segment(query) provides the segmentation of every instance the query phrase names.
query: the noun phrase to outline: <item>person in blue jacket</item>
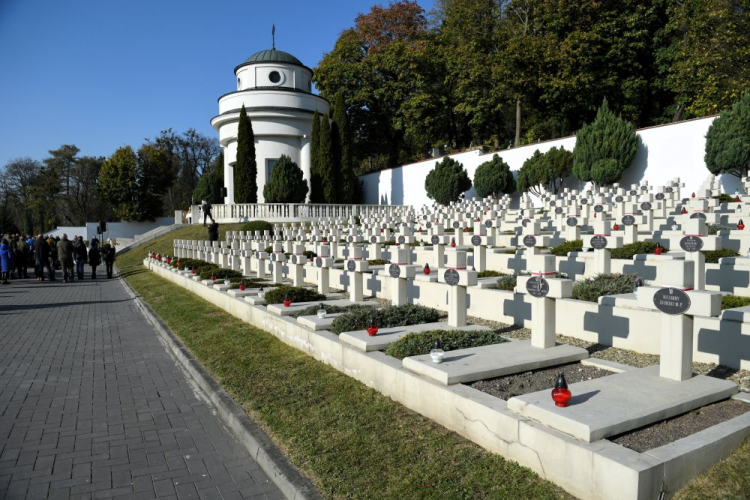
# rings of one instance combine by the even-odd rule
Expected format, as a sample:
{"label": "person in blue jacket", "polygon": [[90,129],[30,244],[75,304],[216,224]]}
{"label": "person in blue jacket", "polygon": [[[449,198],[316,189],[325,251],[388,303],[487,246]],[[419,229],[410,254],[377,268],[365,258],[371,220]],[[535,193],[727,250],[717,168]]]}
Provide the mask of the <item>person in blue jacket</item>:
{"label": "person in blue jacket", "polygon": [[10,274],[13,267],[13,257],[11,249],[9,243],[7,239],[3,239],[0,243],[0,271],[2,278],[2,284],[10,284],[9,281]]}

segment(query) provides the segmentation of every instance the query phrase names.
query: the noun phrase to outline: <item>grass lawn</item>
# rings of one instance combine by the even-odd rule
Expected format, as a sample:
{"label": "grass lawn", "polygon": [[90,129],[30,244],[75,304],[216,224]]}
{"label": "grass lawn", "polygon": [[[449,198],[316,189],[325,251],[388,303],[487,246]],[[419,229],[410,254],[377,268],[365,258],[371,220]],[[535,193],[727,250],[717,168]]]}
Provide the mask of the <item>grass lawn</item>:
{"label": "grass lawn", "polygon": [[[296,466],[309,476],[323,495],[332,498],[467,498],[564,498],[570,496],[553,484],[541,479],[529,469],[495,455],[328,366],[279,341],[270,334],[249,325],[181,288],[146,271],[141,264],[147,250],[172,254],[172,239],[206,239],[205,227],[191,227],[178,230],[119,257],[116,263],[131,285],[255,421],[262,426]],[[746,442],[737,452],[694,481],[680,493],[679,498],[745,498],[750,490],[750,443]],[[238,225],[222,225],[221,230],[238,230]]]}

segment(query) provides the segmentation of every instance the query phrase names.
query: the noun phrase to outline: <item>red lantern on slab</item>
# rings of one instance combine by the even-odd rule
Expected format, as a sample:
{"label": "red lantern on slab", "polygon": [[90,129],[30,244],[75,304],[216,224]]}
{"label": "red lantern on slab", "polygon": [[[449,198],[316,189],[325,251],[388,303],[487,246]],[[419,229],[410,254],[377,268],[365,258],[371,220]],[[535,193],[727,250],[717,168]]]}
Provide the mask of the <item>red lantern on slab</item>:
{"label": "red lantern on slab", "polygon": [[431,271],[429,264],[425,264],[423,271],[425,275],[429,275]]}
{"label": "red lantern on slab", "polygon": [[571,399],[572,395],[569,389],[566,381],[563,374],[559,374],[556,380],[554,389],[552,391],[552,398],[554,401],[556,406],[561,407],[566,407]]}
{"label": "red lantern on slab", "polygon": [[452,238],[451,243],[451,248],[455,248],[456,247],[455,238]]}
{"label": "red lantern on slab", "polygon": [[740,230],[744,230],[745,226],[743,221],[744,220],[740,219],[737,225],[737,229]]}
{"label": "red lantern on slab", "polygon": [[374,320],[374,318],[371,318],[370,322],[367,329],[366,330],[369,336],[375,336],[378,332],[378,328]]}
{"label": "red lantern on slab", "polygon": [[283,303],[284,307],[289,307],[292,303],[292,302],[288,295],[284,297]]}
{"label": "red lantern on slab", "polygon": [[657,245],[654,250],[654,254],[657,255],[661,255],[663,251],[663,249],[659,243],[657,243]]}
{"label": "red lantern on slab", "polygon": [[618,231],[619,230],[619,226],[616,222],[616,224],[614,224],[613,229],[614,231]]}
{"label": "red lantern on slab", "polygon": [[687,214],[687,212],[686,208],[683,207],[681,210],[681,214]]}

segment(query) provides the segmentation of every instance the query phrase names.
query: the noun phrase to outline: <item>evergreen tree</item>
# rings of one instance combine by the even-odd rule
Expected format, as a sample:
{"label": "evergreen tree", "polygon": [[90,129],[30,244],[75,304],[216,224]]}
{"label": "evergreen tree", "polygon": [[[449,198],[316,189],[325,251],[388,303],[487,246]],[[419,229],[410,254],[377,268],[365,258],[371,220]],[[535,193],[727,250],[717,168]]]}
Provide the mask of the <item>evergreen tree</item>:
{"label": "evergreen tree", "polygon": [[289,156],[282,155],[278,162],[274,165],[270,180],[264,185],[264,194],[265,202],[270,203],[304,203],[309,188],[303,177],[302,171],[295,162],[293,162]]}
{"label": "evergreen tree", "polygon": [[516,188],[516,184],[512,173],[508,164],[503,161],[496,153],[491,160],[483,163],[477,168],[474,178],[474,186],[477,194],[481,197],[492,196],[497,199],[504,193],[509,194],[515,192]]}
{"label": "evergreen tree", "polygon": [[204,171],[192,195],[194,204],[199,204],[203,199],[213,204],[224,204],[224,199],[222,191],[224,186],[224,156],[221,152],[214,162],[209,170]]}
{"label": "evergreen tree", "polygon": [[733,105],[731,110],[722,112],[718,118],[714,120],[706,135],[705,162],[708,169],[711,173],[717,175],[725,173],[737,176],[741,179],[747,176],[750,168],[750,93],[742,96],[740,100]]}
{"label": "evergreen tree", "polygon": [[576,135],[576,142],[573,154],[573,174],[580,180],[584,182],[593,182],[598,185],[610,185],[620,180],[625,169],[631,164],[638,150],[639,139],[632,124],[615,115],[609,108],[606,98],[598,111],[594,122],[581,128]]}
{"label": "evergreen tree", "polygon": [[313,120],[311,138],[311,160],[310,183],[310,203],[324,203],[324,198],[321,175],[320,154],[320,115],[316,109],[313,116]]}
{"label": "evergreen tree", "polygon": [[443,205],[448,205],[450,202],[458,200],[461,194],[471,188],[472,184],[465,169],[462,164],[449,157],[445,157],[442,161],[436,163],[435,168],[427,174],[425,181],[425,187],[428,197]]}
{"label": "evergreen tree", "polygon": [[238,130],[236,163],[234,167],[234,185],[235,203],[257,203],[257,169],[254,139],[254,135],[251,122],[248,118],[244,103],[240,112]]}
{"label": "evergreen tree", "polygon": [[357,187],[355,184],[357,179],[354,170],[354,161],[352,149],[352,136],[351,129],[345,107],[343,94],[339,92],[335,103],[333,119],[338,131],[338,151],[340,170],[339,169],[340,185],[340,203],[354,203],[356,196]]}
{"label": "evergreen tree", "polygon": [[331,136],[331,130],[330,121],[327,115],[323,115],[320,130],[319,163],[322,185],[322,189],[324,202],[329,204],[336,203],[338,186],[336,185],[335,166],[335,156]]}

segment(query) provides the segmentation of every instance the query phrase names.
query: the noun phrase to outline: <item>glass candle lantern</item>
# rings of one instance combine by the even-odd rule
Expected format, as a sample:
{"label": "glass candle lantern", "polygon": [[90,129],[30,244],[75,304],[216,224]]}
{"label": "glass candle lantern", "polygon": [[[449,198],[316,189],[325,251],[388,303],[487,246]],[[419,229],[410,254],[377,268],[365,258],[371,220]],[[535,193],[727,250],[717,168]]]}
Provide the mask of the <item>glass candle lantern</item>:
{"label": "glass candle lantern", "polygon": [[556,380],[554,389],[553,389],[551,394],[556,406],[561,407],[566,407],[569,403],[572,396],[571,392],[568,388],[567,383],[563,374],[559,374]]}
{"label": "glass candle lantern", "polygon": [[327,313],[325,309],[323,304],[321,302],[317,311],[317,317],[321,319],[325,318]]}
{"label": "glass candle lantern", "polygon": [[437,364],[442,363],[444,358],[445,352],[442,347],[440,340],[436,339],[434,343],[433,347],[430,352],[430,355],[432,362]]}

